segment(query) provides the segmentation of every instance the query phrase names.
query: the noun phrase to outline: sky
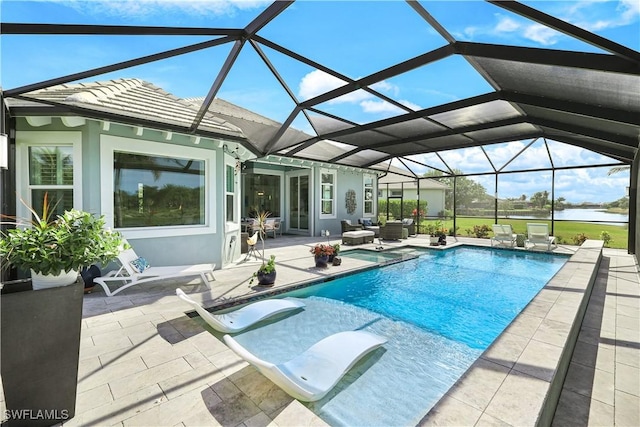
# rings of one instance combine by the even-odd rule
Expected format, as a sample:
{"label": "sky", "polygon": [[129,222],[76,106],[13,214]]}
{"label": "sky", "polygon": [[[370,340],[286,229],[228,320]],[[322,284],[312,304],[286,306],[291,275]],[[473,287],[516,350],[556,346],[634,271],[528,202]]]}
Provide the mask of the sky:
{"label": "sky", "polygon": [[[392,65],[443,46],[446,41],[403,1],[317,1],[298,0],[260,31],[259,35],[353,79],[363,77]],[[271,3],[261,1],[115,0],[1,0],[0,5],[0,22],[134,25],[243,28]],[[1,35],[0,40],[0,83],[3,89],[9,89],[207,40],[203,37],[121,36],[37,36]],[[604,53],[598,49],[484,1],[424,1],[420,3],[456,40]],[[421,109],[486,93],[494,90],[463,58],[453,56],[377,83],[374,89],[412,109]],[[134,77],[148,81],[179,97],[202,97],[206,94],[230,51],[230,43],[218,47],[87,79],[91,81]],[[640,50],[640,0],[607,1],[584,1],[540,1],[523,3],[579,26],[635,50]],[[286,119],[295,105],[253,48],[246,44],[217,96],[280,122]],[[556,172],[555,195],[573,202],[609,202],[624,196],[629,180],[628,171],[607,177],[608,167]],[[299,101],[307,99],[342,85],[344,81],[262,46],[263,50]],[[363,91],[357,91],[317,107],[327,113],[341,116],[358,123],[366,123],[400,114],[400,109]],[[498,168],[520,153],[505,169],[547,167],[550,163],[544,142],[526,140],[488,146],[486,152]],[[550,190],[550,172],[509,175],[509,181],[498,188],[500,197],[517,197]],[[606,164],[616,162],[591,152],[551,141],[549,145],[555,166],[576,166],[587,163]],[[479,173],[491,170],[485,154],[477,149],[442,152],[442,159],[467,173]],[[418,162],[443,167],[442,160],[432,155],[412,156]],[[298,116],[292,126],[314,135],[312,128],[303,116]],[[490,192],[494,193],[494,177],[474,177]],[[411,165],[420,173],[427,170],[416,163]]]}

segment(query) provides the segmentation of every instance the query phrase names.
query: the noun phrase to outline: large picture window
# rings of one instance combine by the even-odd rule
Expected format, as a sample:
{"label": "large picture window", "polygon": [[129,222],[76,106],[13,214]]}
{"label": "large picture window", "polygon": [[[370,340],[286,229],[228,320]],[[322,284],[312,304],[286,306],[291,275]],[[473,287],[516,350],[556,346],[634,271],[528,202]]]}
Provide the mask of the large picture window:
{"label": "large picture window", "polygon": [[321,179],[320,182],[321,204],[321,213],[320,218],[332,218],[336,216],[336,189],[335,185],[336,181],[336,172],[331,170],[320,170]]}
{"label": "large picture window", "polygon": [[164,226],[201,225],[206,224],[205,211],[205,161],[187,158],[176,158],[119,151],[113,151],[114,227],[119,228],[152,227]]}

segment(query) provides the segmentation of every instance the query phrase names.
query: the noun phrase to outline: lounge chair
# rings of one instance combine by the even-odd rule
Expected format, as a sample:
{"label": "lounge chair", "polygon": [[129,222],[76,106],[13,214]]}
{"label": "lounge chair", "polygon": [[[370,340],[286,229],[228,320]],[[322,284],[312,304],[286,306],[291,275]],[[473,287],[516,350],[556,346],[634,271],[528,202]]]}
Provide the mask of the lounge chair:
{"label": "lounge chair", "polygon": [[351,224],[351,220],[341,220],[341,231],[342,233],[346,232],[363,230],[364,226],[361,224]]}
{"label": "lounge chair", "polygon": [[[112,296],[132,286],[150,282],[173,278],[192,276],[200,276],[205,285],[210,288],[209,282],[215,280],[214,274],[215,264],[179,265],[181,266],[149,266],[144,259],[138,256],[134,250],[131,248],[122,251],[116,258],[121,268],[112,271],[102,277],[95,278],[94,282],[102,286],[107,296]],[[108,286],[108,283],[120,283],[121,286],[112,291]]]}
{"label": "lounge chair", "polygon": [[245,360],[255,367],[265,376],[293,397],[302,401],[317,401],[324,397],[338,382],[350,368],[358,362],[363,356],[387,342],[386,338],[364,331],[348,331],[334,334],[321,340],[299,355],[284,363],[276,365],[258,358],[243,347],[228,334],[223,337],[228,347]]}
{"label": "lounge chair", "polygon": [[514,247],[517,239],[517,234],[514,234],[511,225],[505,224],[494,224],[492,226],[494,235],[491,239],[491,247],[495,241],[498,245],[501,244],[507,244],[511,247]]}
{"label": "lounge chair", "polygon": [[187,296],[179,287],[175,292],[179,298],[193,306],[199,315],[214,329],[226,333],[237,333],[257,323],[262,320],[280,313],[305,307],[305,303],[296,298],[270,299],[263,300],[250,304],[239,309],[228,313],[215,315],[203,308],[201,304]]}
{"label": "lounge chair", "polygon": [[392,222],[388,222],[380,228],[380,238],[384,240],[398,240],[402,239],[403,235],[403,226],[402,222],[398,221],[394,221]]}
{"label": "lounge chair", "polygon": [[550,236],[548,229],[548,224],[544,223],[527,223],[527,239],[525,242],[525,246],[530,245],[534,247],[539,245],[546,246],[548,251],[552,250],[551,249],[551,245],[557,246],[555,243],[555,236]]}

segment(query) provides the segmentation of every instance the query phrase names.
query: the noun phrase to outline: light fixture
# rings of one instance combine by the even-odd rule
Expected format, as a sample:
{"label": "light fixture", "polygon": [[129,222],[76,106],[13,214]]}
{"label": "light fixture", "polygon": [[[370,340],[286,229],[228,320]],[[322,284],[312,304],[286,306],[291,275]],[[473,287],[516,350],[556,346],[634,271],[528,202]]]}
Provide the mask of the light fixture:
{"label": "light fixture", "polygon": [[8,136],[5,134],[0,134],[0,168],[7,169],[8,169]]}

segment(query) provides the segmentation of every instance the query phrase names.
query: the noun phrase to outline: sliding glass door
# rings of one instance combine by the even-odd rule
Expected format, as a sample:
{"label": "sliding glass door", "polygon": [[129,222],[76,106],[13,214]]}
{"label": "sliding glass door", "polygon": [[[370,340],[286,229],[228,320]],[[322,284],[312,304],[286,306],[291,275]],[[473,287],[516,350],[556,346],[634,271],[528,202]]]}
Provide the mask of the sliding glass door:
{"label": "sliding glass door", "polygon": [[308,171],[287,175],[288,189],[288,204],[289,220],[287,224],[288,231],[293,232],[308,233],[310,224],[309,213],[310,191]]}

